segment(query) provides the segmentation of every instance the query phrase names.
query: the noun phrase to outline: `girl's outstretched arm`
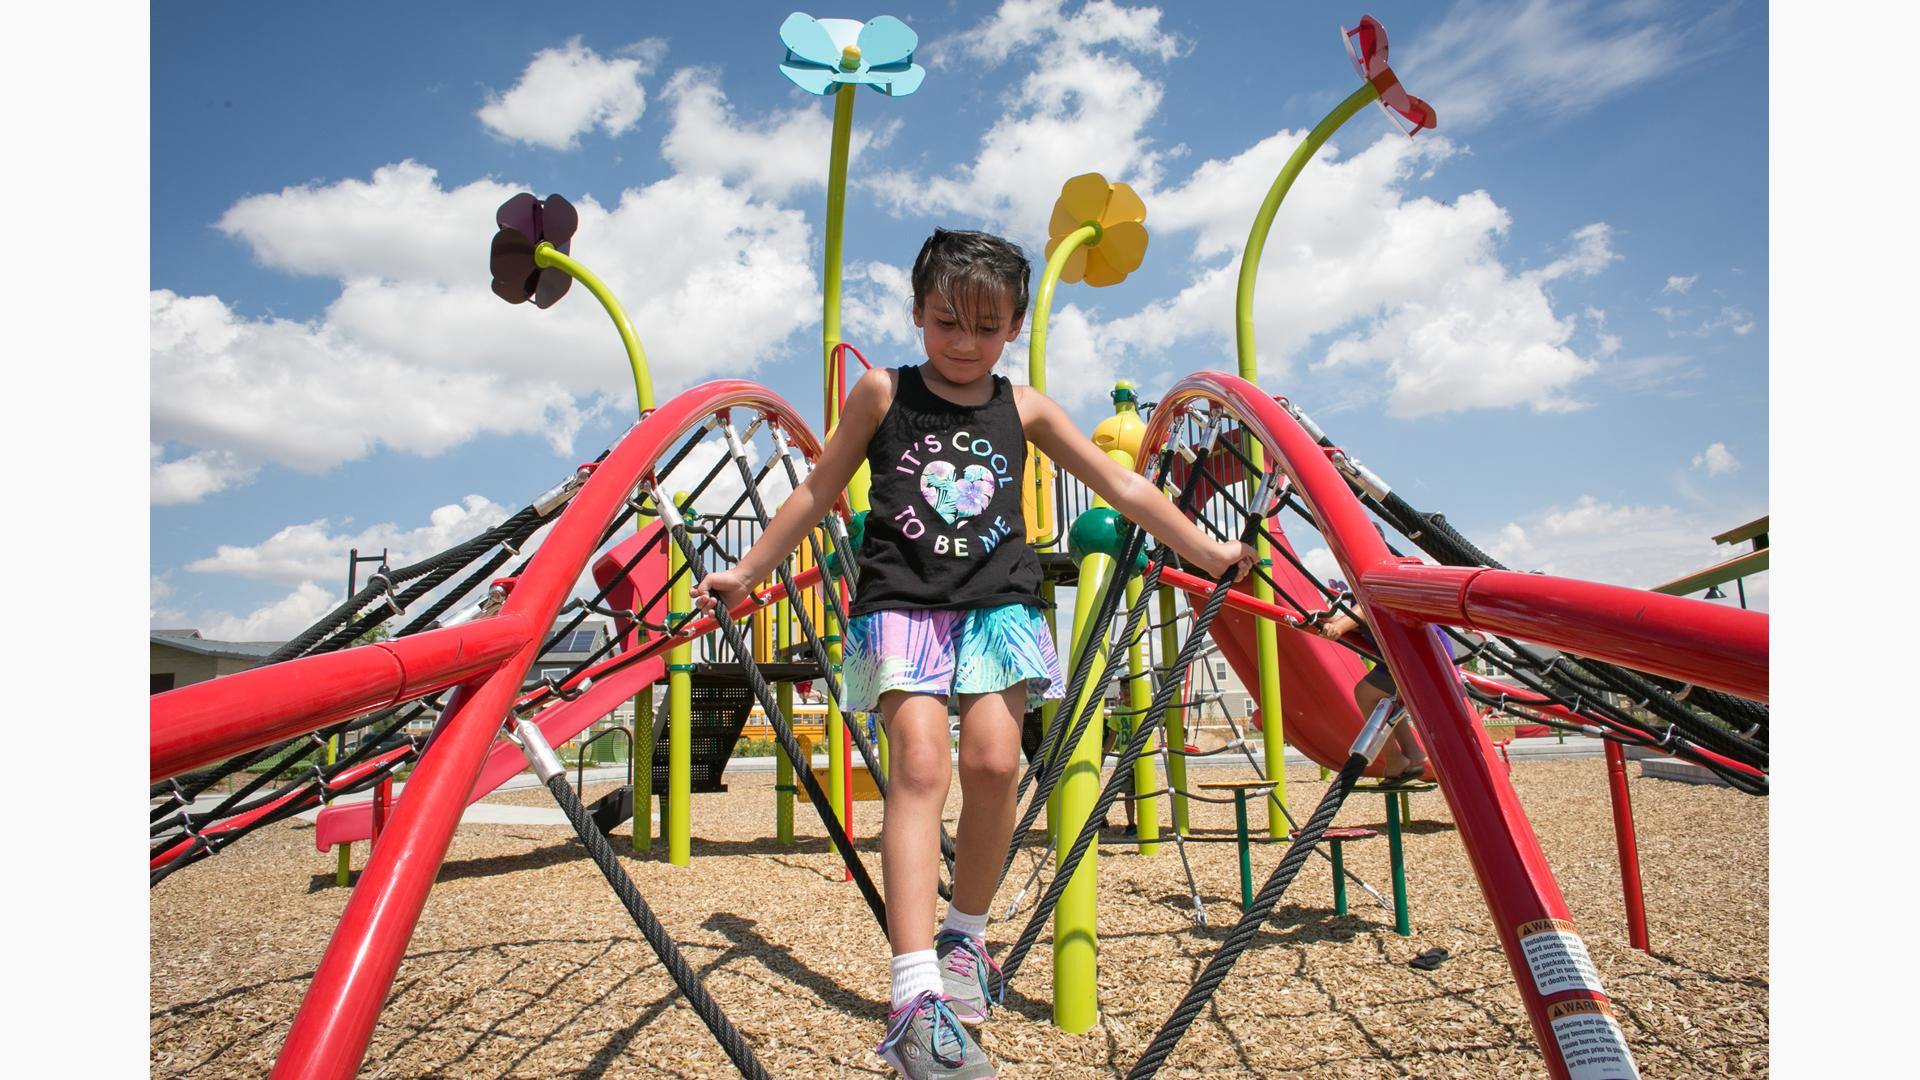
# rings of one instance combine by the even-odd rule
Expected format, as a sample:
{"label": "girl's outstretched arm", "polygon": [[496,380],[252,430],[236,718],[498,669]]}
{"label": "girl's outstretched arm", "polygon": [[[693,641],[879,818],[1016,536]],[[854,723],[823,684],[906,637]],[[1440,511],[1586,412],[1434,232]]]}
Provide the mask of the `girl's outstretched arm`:
{"label": "girl's outstretched arm", "polygon": [[810,472],[776,513],[763,534],[734,567],[710,573],[691,589],[694,603],[702,613],[711,615],[717,599],[732,611],[798,546],[808,532],[827,516],[865,457],[870,442],[893,399],[892,372],[883,369],[866,372],[849,395],[839,423]]}
{"label": "girl's outstretched arm", "polygon": [[1236,540],[1216,540],[1206,535],[1140,474],[1129,471],[1100,451],[1056,403],[1041,393],[1022,386],[1017,393],[1021,417],[1028,439],[1067,471],[1084,482],[1124,516],[1173,548],[1188,565],[1215,577],[1237,565],[1236,581],[1249,571],[1255,556],[1253,548]]}

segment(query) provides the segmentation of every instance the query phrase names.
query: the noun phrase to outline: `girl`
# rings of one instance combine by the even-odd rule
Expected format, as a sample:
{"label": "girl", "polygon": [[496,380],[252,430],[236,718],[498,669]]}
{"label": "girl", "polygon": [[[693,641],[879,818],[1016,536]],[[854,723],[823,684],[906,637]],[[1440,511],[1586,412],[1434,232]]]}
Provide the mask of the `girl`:
{"label": "girl", "polygon": [[[692,591],[702,611],[738,606],[828,512],[864,458],[873,478],[857,589],[846,630],[843,708],[879,712],[890,742],[891,787],[880,840],[892,963],[892,1007],[887,1038],[876,1051],[905,1076],[975,1080],[993,1075],[993,1066],[964,1027],[987,1016],[986,917],[1015,820],[1021,720],[1031,701],[1064,695],[1062,674],[1042,612],[1040,562],[1024,538],[1019,486],[1029,441],[1178,553],[1188,565],[1215,576],[1234,566],[1243,577],[1255,556],[1245,544],[1213,541],[1187,520],[1149,482],[1107,458],[1048,397],[991,373],[1003,350],[1019,333],[1028,304],[1029,263],[1017,247],[994,235],[936,230],[917,256],[911,276],[914,324],[923,331],[924,365],[870,371],[858,382],[814,469],[734,568],[707,575]],[[958,698],[961,803],[952,902],[937,941],[933,932],[940,820],[951,781],[947,697]]]}

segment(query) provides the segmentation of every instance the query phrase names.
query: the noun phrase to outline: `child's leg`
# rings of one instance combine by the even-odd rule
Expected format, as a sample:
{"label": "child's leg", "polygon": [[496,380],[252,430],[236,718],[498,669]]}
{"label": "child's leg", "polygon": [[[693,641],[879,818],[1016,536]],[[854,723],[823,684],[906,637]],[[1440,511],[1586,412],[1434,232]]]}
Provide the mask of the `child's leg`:
{"label": "child's leg", "polygon": [[[1391,737],[1382,748],[1379,760],[1379,775],[1389,777],[1400,775],[1425,764],[1426,757],[1412,731],[1410,720],[1403,719],[1395,726]],[[1393,695],[1391,691],[1377,684],[1377,680],[1364,679],[1354,686],[1353,696],[1363,718],[1370,716],[1379,702]]]}
{"label": "child's leg", "polygon": [[976,916],[988,912],[1015,823],[1021,726],[1028,688],[1024,681],[998,693],[962,696],[959,755],[962,807],[957,836],[952,908]]}
{"label": "child's leg", "polygon": [[894,955],[933,949],[933,921],[938,882],[940,820],[950,786],[951,760],[945,699],[933,695],[891,690],[880,697],[880,709],[889,739],[890,788],[885,804],[881,841],[882,865],[889,938]]}

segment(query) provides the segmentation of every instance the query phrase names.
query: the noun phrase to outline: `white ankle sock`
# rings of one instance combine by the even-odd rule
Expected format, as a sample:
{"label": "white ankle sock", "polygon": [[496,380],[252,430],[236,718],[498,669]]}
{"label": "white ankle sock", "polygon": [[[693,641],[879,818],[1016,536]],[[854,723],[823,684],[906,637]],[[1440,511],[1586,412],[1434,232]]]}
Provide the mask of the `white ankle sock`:
{"label": "white ankle sock", "polygon": [[984,932],[990,916],[986,913],[975,915],[965,913],[950,905],[940,932],[955,931],[962,932],[978,940],[984,939]]}
{"label": "white ankle sock", "polygon": [[941,992],[943,987],[935,951],[930,949],[895,955],[891,960],[891,1008],[896,1011],[924,991]]}

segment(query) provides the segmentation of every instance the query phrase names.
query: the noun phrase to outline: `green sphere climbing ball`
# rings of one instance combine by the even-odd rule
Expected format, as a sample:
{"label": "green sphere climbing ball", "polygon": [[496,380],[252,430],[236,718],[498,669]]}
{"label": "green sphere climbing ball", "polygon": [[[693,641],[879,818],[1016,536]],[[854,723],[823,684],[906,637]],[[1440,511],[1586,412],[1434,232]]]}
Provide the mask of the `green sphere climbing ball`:
{"label": "green sphere climbing ball", "polygon": [[[1096,506],[1084,512],[1076,518],[1069,532],[1069,554],[1076,564],[1082,562],[1088,554],[1103,554],[1117,560],[1122,553],[1124,545],[1123,532],[1125,523],[1116,510]],[[1147,555],[1143,545],[1136,562],[1135,572],[1143,571],[1147,564]]]}
{"label": "green sphere climbing ball", "polygon": [[[868,512],[863,510],[852,514],[848,532],[852,553],[856,558],[863,543],[865,525]],[[828,574],[836,577],[841,576],[839,553],[837,550],[830,550],[827,555],[825,566]]]}

